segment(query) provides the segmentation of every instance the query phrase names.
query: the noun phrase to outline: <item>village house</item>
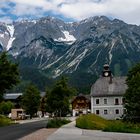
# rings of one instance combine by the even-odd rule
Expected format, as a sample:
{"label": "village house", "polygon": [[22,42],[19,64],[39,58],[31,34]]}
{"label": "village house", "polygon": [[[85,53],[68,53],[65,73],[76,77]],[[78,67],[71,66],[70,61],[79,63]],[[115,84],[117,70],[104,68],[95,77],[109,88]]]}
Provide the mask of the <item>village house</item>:
{"label": "village house", "polygon": [[117,119],[121,118],[125,110],[123,104],[124,104],[124,100],[123,96],[127,88],[126,81],[126,77],[113,77],[113,76],[109,68],[109,65],[105,64],[107,65],[104,65],[104,69],[102,73],[102,76],[92,85],[91,90],[91,94],[90,92],[91,98],[91,113],[97,114],[98,115],[106,119],[111,119],[109,120]]}
{"label": "village house", "polygon": [[81,114],[86,114],[90,112],[91,103],[90,102],[90,96],[88,95],[79,94],[78,96],[74,97],[74,98],[71,103],[72,105],[72,116],[79,116]]}
{"label": "village house", "polygon": [[[14,104],[14,108],[12,110],[11,108],[11,113],[9,115],[10,118],[15,120],[15,119],[19,120],[17,119],[24,119],[29,118],[29,114],[28,116],[23,109],[22,110],[21,103],[23,93],[5,93],[3,97],[4,97],[4,101],[10,101]],[[45,96],[45,92],[41,92],[40,96],[43,97]]]}

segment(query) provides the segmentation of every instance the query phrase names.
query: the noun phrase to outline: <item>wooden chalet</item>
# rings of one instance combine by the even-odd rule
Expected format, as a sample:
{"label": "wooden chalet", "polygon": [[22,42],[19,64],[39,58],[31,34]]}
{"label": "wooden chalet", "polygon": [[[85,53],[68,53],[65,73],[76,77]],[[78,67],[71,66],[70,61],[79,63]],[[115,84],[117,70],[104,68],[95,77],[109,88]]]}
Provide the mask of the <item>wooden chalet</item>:
{"label": "wooden chalet", "polygon": [[74,98],[71,103],[72,105],[72,114],[73,116],[77,116],[81,114],[88,114],[86,113],[90,112],[91,102],[90,101],[90,97],[88,94],[87,96],[82,94],[77,95],[79,96],[74,97]]}

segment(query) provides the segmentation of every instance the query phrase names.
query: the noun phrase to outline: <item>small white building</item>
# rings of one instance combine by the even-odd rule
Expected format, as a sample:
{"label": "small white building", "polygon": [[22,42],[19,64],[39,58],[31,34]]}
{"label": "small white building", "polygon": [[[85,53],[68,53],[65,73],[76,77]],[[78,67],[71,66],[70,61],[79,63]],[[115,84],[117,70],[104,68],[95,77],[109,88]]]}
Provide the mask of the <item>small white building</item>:
{"label": "small white building", "polygon": [[126,77],[112,77],[112,74],[110,70],[108,65],[104,65],[104,69],[102,73],[102,76],[92,85],[91,90],[91,94],[90,92],[91,98],[91,113],[97,114],[98,115],[106,119],[110,119],[111,120],[115,119],[119,119],[123,114],[125,110],[123,106],[124,100],[123,96],[127,88],[126,81]]}

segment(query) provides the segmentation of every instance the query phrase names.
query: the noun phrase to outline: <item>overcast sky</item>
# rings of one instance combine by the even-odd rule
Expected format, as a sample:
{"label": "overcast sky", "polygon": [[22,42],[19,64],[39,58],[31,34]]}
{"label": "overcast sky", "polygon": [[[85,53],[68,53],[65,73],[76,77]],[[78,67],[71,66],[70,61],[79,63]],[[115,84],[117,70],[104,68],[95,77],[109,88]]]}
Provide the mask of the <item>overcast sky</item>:
{"label": "overcast sky", "polygon": [[111,18],[117,18],[122,20],[126,22],[127,23],[140,25],[140,0],[0,0],[0,21],[9,22],[13,20],[19,20],[28,18],[29,19],[35,19],[40,17],[49,16],[57,17],[62,19],[65,21],[77,21],[93,16],[103,15],[107,16]]}

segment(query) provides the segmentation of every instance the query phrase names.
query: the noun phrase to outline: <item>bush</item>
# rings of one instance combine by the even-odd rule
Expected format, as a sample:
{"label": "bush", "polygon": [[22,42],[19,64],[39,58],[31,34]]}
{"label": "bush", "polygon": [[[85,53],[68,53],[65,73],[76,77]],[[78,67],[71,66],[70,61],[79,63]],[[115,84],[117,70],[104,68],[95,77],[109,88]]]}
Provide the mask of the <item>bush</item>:
{"label": "bush", "polygon": [[0,127],[3,126],[9,125],[14,123],[11,121],[12,120],[2,115],[0,115]]}
{"label": "bush", "polygon": [[0,104],[0,113],[4,115],[6,115],[10,113],[12,108],[14,107],[14,104],[10,101],[4,102],[6,101],[2,101]]}
{"label": "bush", "polygon": [[72,122],[70,120],[62,119],[58,118],[60,119],[56,118],[54,119],[52,119],[48,120],[47,125],[46,127],[49,128],[58,128],[65,124]]}

